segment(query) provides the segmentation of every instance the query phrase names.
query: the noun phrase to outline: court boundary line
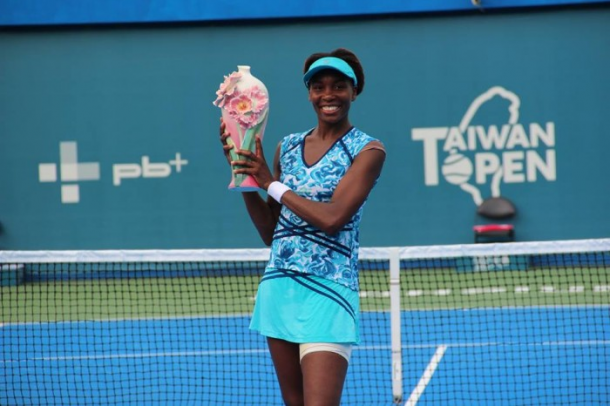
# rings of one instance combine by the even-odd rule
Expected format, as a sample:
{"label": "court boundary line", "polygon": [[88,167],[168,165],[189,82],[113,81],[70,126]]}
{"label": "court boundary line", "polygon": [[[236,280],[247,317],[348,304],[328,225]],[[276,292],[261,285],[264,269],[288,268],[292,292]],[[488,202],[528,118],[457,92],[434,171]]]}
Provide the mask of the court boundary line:
{"label": "court boundary line", "polygon": [[420,398],[423,394],[434,374],[444,355],[448,347],[447,345],[443,344],[438,346],[435,352],[430,360],[419,381],[417,385],[416,385],[407,401],[406,400],[405,406],[415,406],[418,402]]}
{"label": "court boundary line", "polygon": [[[0,360],[0,365],[14,363],[67,361],[113,359],[156,358],[190,356],[212,356],[268,353],[267,347],[258,349],[207,350],[195,351],[161,352],[126,353],[72,356],[55,356]],[[422,384],[415,387],[422,387],[424,378],[429,374],[425,381],[427,385],[447,349],[452,348],[458,349],[462,348],[485,347],[520,346],[535,347],[566,346],[610,346],[610,340],[584,340],[580,341],[548,341],[536,343],[501,342],[459,343],[448,343],[412,344],[402,345],[401,349],[418,349],[437,348],[420,380]],[[354,351],[383,350],[391,350],[391,345],[354,346]],[[416,402],[408,405],[414,406]],[[422,389],[418,397],[423,393]]]}

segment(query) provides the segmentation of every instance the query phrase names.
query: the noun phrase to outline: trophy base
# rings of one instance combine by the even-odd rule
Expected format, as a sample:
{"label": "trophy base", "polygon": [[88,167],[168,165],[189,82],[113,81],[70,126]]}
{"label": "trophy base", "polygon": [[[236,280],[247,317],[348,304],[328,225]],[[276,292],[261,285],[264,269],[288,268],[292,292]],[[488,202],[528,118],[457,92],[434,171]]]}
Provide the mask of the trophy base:
{"label": "trophy base", "polygon": [[227,188],[232,191],[245,192],[252,192],[262,190],[258,184],[253,177],[247,176],[239,186],[235,185],[234,181],[233,179]]}
{"label": "trophy base", "polygon": [[247,187],[241,186],[239,187],[229,187],[229,190],[233,191],[242,192],[253,192],[263,190],[259,187]]}

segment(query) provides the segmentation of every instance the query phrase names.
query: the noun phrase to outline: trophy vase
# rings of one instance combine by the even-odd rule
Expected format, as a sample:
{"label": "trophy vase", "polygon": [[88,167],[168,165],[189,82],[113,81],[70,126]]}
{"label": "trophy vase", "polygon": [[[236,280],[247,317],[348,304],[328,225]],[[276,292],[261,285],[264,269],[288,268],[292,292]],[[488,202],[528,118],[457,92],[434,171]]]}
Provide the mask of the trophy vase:
{"label": "trophy vase", "polygon": [[[248,160],[245,156],[237,154],[236,150],[247,150],[255,154],[256,150],[255,140],[258,136],[262,141],[268,117],[268,92],[264,83],[250,73],[250,66],[240,65],[237,71],[241,76],[232,89],[231,98],[227,97],[221,110],[226,129],[230,136],[230,142],[234,147],[230,150],[231,161]],[[230,190],[244,192],[260,190],[260,187],[252,175],[242,174],[237,174],[232,171],[232,178],[228,187]],[[237,169],[239,165],[233,165],[231,169]]]}

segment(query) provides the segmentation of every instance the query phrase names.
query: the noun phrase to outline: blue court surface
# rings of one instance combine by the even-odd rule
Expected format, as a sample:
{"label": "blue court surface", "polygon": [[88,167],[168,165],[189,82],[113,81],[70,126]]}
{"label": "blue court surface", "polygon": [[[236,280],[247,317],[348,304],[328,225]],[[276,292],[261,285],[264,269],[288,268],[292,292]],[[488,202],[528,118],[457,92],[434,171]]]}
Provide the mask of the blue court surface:
{"label": "blue court surface", "polygon": [[[0,405],[74,405],[97,404],[134,405],[171,405],[282,404],[264,339],[248,330],[249,316],[231,317],[179,318],[16,324],[6,324],[0,327],[1,354],[0,367]],[[407,311],[402,313],[403,405],[553,405],[564,404],[601,405],[610,403],[610,308],[606,306],[499,308],[460,310]],[[354,352],[344,392],[344,405],[391,405],[393,401],[389,317],[388,313],[364,312],[362,316],[363,342]]]}

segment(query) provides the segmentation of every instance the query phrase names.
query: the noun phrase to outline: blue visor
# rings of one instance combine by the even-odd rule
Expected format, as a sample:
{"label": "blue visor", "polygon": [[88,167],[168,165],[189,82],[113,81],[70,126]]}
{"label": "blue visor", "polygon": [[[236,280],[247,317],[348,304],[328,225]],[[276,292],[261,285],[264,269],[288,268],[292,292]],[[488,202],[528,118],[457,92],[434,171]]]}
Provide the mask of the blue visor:
{"label": "blue visor", "polygon": [[324,57],[319,59],[312,64],[304,76],[303,80],[306,86],[309,87],[309,83],[312,77],[317,73],[323,70],[330,69],[338,71],[352,80],[355,87],[358,84],[356,76],[353,70],[349,64],[343,60],[339,58],[333,57]]}

